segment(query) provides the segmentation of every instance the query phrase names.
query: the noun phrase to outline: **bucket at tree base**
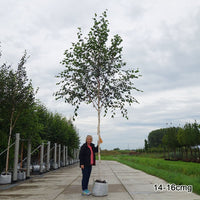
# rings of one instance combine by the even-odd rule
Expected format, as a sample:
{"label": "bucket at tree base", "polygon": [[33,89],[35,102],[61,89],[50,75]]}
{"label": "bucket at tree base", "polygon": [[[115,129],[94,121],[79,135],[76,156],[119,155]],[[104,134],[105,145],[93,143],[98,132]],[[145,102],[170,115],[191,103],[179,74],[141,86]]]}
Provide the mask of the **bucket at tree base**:
{"label": "bucket at tree base", "polygon": [[12,175],[13,174],[9,172],[5,173],[7,172],[2,172],[0,175],[0,185],[3,184],[10,184],[12,180],[11,181]]}
{"label": "bucket at tree base", "polygon": [[94,182],[92,191],[92,195],[94,196],[98,196],[96,197],[101,196],[106,196],[108,193],[108,183],[104,180],[105,181],[97,180],[95,181]]}
{"label": "bucket at tree base", "polygon": [[20,180],[25,180],[26,178],[26,172],[24,171],[18,171],[17,175],[17,179]]}

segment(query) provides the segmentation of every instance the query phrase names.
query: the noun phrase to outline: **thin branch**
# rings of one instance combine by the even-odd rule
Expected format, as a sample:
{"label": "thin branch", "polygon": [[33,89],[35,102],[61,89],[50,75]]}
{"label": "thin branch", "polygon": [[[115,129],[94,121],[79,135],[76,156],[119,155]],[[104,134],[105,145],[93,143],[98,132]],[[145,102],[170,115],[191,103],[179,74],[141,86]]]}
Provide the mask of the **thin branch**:
{"label": "thin branch", "polygon": [[88,93],[87,89],[86,92],[89,98],[92,103],[94,108],[98,111],[98,109],[91,97]]}
{"label": "thin branch", "polygon": [[14,128],[17,121],[21,113],[19,112],[17,115],[13,125],[12,130]]}

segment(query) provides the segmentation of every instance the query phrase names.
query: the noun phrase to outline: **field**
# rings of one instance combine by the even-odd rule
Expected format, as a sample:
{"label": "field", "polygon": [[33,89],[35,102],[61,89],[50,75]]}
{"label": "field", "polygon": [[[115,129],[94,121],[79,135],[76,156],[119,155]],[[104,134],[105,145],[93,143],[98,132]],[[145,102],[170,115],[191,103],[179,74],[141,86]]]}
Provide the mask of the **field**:
{"label": "field", "polygon": [[192,185],[193,187],[193,192],[200,194],[200,165],[199,163],[195,163],[179,161],[168,161],[163,159],[161,154],[131,154],[130,156],[130,152],[126,151],[109,151],[111,152],[105,151],[107,152],[102,152],[102,159],[107,160],[114,160],[120,162],[129,166],[133,168],[141,170],[149,174],[154,175],[161,178],[165,180],[169,183],[174,183],[177,185]]}

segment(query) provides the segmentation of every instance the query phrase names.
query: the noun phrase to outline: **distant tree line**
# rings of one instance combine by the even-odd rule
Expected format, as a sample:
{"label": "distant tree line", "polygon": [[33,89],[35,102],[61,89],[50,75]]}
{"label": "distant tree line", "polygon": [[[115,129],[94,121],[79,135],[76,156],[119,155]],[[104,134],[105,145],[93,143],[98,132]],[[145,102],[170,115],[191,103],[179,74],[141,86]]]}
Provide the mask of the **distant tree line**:
{"label": "distant tree line", "polygon": [[166,160],[167,159],[180,160],[191,161],[200,162],[200,126],[196,121],[193,123],[187,123],[182,127],[172,127],[155,130],[151,131],[148,136],[148,140],[145,140],[145,145],[144,150],[147,152],[164,152]]}
{"label": "distant tree line", "polygon": [[[17,66],[17,70],[13,70],[11,66],[6,63],[0,64],[0,152],[1,152],[13,143],[15,139],[15,133],[19,132],[22,139],[31,139],[32,147],[33,149],[43,142],[49,141],[57,143],[68,146],[70,153],[72,149],[79,147],[79,137],[78,132],[76,128],[73,124],[71,120],[68,120],[60,114],[51,112],[38,100],[35,97],[37,90],[34,90],[31,80],[28,79],[26,71],[25,64],[28,58],[26,52],[25,52]],[[0,158],[0,171],[9,166],[4,166],[6,162],[10,161],[9,167],[12,166],[13,156],[13,147],[7,155],[3,154]],[[25,149],[26,151],[26,144]]]}

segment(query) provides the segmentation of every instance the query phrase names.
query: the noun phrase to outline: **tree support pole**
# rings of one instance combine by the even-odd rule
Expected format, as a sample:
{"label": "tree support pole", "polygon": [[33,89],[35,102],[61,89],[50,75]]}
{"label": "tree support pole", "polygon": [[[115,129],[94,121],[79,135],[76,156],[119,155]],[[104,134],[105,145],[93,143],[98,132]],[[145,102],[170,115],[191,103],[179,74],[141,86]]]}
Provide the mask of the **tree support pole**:
{"label": "tree support pole", "polygon": [[61,144],[59,144],[58,147],[58,168],[60,168],[61,156]]}
{"label": "tree support pole", "polygon": [[65,157],[66,159],[65,152],[65,146],[63,146],[63,166],[66,166],[66,162]]}
{"label": "tree support pole", "polygon": [[32,141],[28,140],[28,144],[27,157],[27,178],[30,178],[30,171],[31,157],[31,142]]}
{"label": "tree support pole", "polygon": [[72,164],[76,163],[75,162],[75,149],[73,149],[73,159]]}
{"label": "tree support pole", "polygon": [[65,147],[66,153],[65,152],[66,159],[66,161],[65,159],[66,163],[66,167],[68,164],[68,147],[67,146]]}
{"label": "tree support pole", "polygon": [[76,162],[78,162],[78,149],[76,149]]}
{"label": "tree support pole", "polygon": [[78,148],[77,150],[77,162],[79,162],[79,154],[80,150]]}
{"label": "tree support pole", "polygon": [[54,169],[58,168],[57,167],[56,165],[57,163],[56,164],[57,160],[57,143],[55,143],[54,146]]}
{"label": "tree support pole", "polygon": [[13,182],[16,182],[17,180],[17,167],[18,163],[19,149],[20,134],[21,133],[16,133],[15,143],[15,147],[14,162],[13,177]]}
{"label": "tree support pole", "polygon": [[44,172],[43,171],[43,164],[44,150],[44,143],[42,143],[40,151],[40,173]]}
{"label": "tree support pole", "polygon": [[51,170],[50,169],[50,141],[48,141],[47,146],[47,171]]}

